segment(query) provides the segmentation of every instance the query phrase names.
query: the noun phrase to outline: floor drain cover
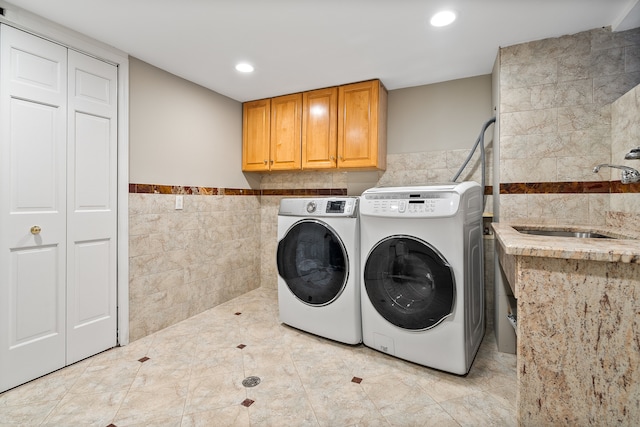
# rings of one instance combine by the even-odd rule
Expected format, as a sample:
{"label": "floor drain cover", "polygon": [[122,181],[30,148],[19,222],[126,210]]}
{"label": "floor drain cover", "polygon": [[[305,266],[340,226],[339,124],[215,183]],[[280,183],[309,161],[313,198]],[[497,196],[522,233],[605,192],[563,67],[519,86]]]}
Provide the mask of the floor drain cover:
{"label": "floor drain cover", "polygon": [[242,381],[242,385],[245,387],[253,387],[257,386],[260,382],[261,381],[259,377],[255,376],[249,376]]}

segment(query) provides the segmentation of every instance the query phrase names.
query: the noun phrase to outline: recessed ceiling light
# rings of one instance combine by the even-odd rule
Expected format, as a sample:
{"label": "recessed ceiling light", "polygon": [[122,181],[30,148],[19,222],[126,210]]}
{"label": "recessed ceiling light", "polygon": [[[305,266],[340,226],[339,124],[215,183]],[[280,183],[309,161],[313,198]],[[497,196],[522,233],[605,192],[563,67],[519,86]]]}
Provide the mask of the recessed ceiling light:
{"label": "recessed ceiling light", "polygon": [[254,71],[254,67],[251,65],[247,63],[238,63],[235,67],[236,70],[240,72],[247,73],[253,72]]}
{"label": "recessed ceiling light", "polygon": [[430,21],[431,25],[437,27],[441,27],[446,26],[452,23],[456,18],[456,14],[452,11],[441,11],[432,16]]}

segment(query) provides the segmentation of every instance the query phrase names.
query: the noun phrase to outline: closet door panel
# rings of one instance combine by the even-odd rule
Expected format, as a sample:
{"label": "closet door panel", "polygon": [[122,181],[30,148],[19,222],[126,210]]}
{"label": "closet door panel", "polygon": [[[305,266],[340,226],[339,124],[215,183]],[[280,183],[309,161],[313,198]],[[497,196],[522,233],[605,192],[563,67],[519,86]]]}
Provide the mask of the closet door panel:
{"label": "closet door panel", "polygon": [[58,117],[58,107],[38,103],[31,100],[11,99],[9,108],[10,114],[9,126],[11,130],[7,148],[11,154],[11,202],[11,211],[15,213],[42,212],[54,212],[64,208],[64,199],[61,200],[59,189],[60,181],[60,167],[57,163],[64,153],[59,146],[60,135],[56,128],[59,124]]}
{"label": "closet door panel", "polygon": [[69,83],[68,196],[67,205],[68,209],[67,306],[67,363],[75,362],[116,345],[117,329],[116,297],[117,293],[117,131],[117,67],[74,51],[69,51]]}
{"label": "closet door panel", "polygon": [[67,49],[58,45],[1,24],[0,29],[0,168],[2,175],[0,182],[0,392],[62,367],[65,363],[65,300],[66,206],[65,197],[66,175],[66,147]]}

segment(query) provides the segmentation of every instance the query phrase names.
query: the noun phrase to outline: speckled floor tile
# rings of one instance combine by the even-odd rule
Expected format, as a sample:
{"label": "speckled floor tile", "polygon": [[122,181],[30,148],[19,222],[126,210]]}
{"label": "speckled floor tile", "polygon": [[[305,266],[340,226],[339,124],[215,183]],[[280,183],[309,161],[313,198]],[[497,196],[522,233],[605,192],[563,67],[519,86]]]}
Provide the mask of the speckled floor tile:
{"label": "speckled floor tile", "polygon": [[[361,386],[369,398],[376,406],[384,417],[394,413],[401,412],[415,412],[425,406],[434,404],[436,402],[426,392],[417,385],[414,379],[404,375],[394,372],[383,375],[371,377],[361,382]],[[391,390],[389,385],[393,385]]]}
{"label": "speckled floor tile", "polygon": [[0,407],[0,426],[27,425],[40,425],[58,403],[57,399],[52,401],[36,402],[25,404],[7,406]]}
{"label": "speckled floor tile", "polygon": [[201,412],[213,409],[217,409],[240,404],[247,397],[245,388],[242,386],[243,374],[238,372],[229,372],[206,376],[192,376],[189,386],[189,390],[184,411],[186,413],[192,413]]}
{"label": "speckled floor tile", "polygon": [[107,426],[115,416],[126,395],[126,390],[120,390],[115,392],[108,392],[92,394],[83,394],[79,395],[67,394],[58,404],[47,417],[44,421],[44,425],[58,426],[67,425],[100,426]]}
{"label": "speckled floor tile", "polygon": [[516,419],[514,411],[501,405],[499,401],[487,393],[476,393],[459,398],[446,401],[440,404],[442,408],[446,411],[462,426],[476,427],[477,426],[516,426]]}
{"label": "speckled floor tile", "polygon": [[330,387],[313,389],[307,392],[312,407],[321,426],[335,426],[339,425],[348,426],[369,422],[376,419],[381,419],[382,415],[376,406],[369,398],[360,385],[352,382],[348,380]]}
{"label": "speckled floor tile", "polygon": [[182,418],[182,427],[211,427],[209,426],[223,427],[250,426],[249,409],[239,405],[235,405],[219,409],[189,414],[185,414]]}
{"label": "speckled floor tile", "polygon": [[173,387],[149,388],[134,389],[128,392],[117,413],[113,421],[116,426],[133,425],[138,424],[155,425],[168,419],[176,419],[182,416],[184,410],[187,391],[186,387],[178,386]]}
{"label": "speckled floor tile", "polygon": [[404,427],[459,427],[459,423],[438,404],[426,405],[414,411],[407,411],[397,412],[387,415],[386,419],[391,426]]}

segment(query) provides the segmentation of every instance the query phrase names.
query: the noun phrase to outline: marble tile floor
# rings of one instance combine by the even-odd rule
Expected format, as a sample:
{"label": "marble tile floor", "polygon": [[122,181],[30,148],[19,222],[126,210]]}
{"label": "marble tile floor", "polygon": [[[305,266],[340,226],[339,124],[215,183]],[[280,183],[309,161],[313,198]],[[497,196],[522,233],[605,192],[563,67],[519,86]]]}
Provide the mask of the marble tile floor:
{"label": "marble tile floor", "polygon": [[[425,426],[515,426],[516,368],[515,356],[498,352],[491,331],[487,333],[469,374],[463,378],[397,359],[365,347],[340,344],[279,324],[277,314],[277,294],[275,290],[259,288],[189,319],[125,346],[110,350],[0,394],[0,426],[31,425],[66,426]],[[241,383],[248,376],[258,376],[261,381],[257,386],[248,388]]]}

